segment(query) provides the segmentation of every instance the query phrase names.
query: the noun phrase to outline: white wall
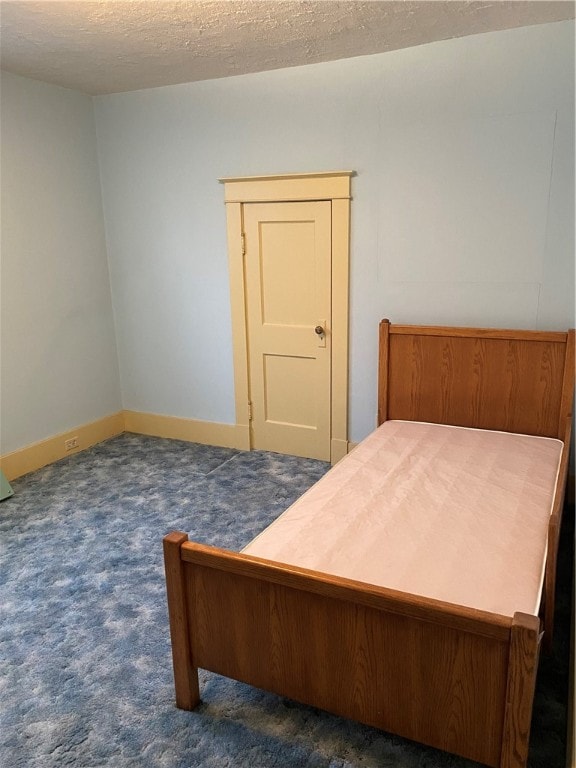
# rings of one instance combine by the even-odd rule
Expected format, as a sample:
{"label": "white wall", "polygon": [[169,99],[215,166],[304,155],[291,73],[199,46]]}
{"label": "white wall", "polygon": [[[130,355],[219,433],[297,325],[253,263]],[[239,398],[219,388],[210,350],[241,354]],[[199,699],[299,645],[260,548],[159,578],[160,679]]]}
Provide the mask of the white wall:
{"label": "white wall", "polygon": [[384,315],[396,322],[443,323],[554,329],[574,326],[574,25],[568,22],[463,38],[385,54],[247,76],[99,97],[95,102],[124,408],[229,423],[234,423],[233,378],[223,191],[216,180],[223,176],[347,169],[358,171],[353,181],[351,268],[351,440],[361,439],[375,424],[377,322]]}
{"label": "white wall", "polygon": [[92,99],[76,92],[3,73],[1,122],[2,140],[1,173],[2,206],[1,279],[1,392],[0,453],[6,453],[115,412],[121,409],[118,368],[106,251]]}

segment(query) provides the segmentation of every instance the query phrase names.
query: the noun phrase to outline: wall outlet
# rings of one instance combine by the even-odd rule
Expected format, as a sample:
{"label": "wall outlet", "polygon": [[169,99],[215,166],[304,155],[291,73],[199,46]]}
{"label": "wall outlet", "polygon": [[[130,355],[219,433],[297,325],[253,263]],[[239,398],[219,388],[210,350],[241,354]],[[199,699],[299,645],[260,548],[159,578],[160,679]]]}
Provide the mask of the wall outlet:
{"label": "wall outlet", "polygon": [[70,451],[79,448],[79,441],[78,437],[74,437],[64,441],[65,449],[66,451]]}

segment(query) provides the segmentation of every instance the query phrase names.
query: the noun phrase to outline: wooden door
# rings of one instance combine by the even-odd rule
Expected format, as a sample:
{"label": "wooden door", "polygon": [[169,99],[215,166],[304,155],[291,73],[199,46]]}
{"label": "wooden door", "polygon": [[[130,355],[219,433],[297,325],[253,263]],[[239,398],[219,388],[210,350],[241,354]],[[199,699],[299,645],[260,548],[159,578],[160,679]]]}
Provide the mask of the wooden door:
{"label": "wooden door", "polygon": [[243,206],[246,305],[251,447],[330,461],[331,363],[331,201],[310,202],[250,203]]}

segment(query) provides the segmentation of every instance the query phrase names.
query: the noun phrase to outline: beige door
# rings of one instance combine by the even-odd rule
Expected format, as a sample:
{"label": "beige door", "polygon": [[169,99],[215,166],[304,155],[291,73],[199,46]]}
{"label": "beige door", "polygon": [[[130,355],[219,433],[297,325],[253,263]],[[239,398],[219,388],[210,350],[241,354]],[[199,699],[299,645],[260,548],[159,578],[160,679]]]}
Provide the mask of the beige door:
{"label": "beige door", "polygon": [[251,444],[255,448],[330,461],[331,364],[331,201],[314,202],[252,203],[243,205],[245,248],[245,272]]}

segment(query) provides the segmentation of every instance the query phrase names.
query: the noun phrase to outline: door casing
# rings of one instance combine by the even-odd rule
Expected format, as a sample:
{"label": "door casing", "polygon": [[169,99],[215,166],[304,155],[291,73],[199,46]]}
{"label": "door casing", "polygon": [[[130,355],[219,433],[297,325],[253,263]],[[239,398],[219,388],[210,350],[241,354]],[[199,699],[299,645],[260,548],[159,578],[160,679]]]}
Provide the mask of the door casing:
{"label": "door casing", "polygon": [[348,451],[348,334],[349,316],[348,301],[349,267],[350,195],[352,171],[225,178],[219,180],[224,184],[226,210],[232,323],[236,424],[240,448],[250,451],[249,375],[248,370],[246,301],[246,288],[244,279],[243,244],[243,204],[254,202],[273,202],[323,200],[331,202],[332,245],[331,250],[332,275],[331,290],[332,316],[331,419],[330,450],[331,463],[337,463]]}

